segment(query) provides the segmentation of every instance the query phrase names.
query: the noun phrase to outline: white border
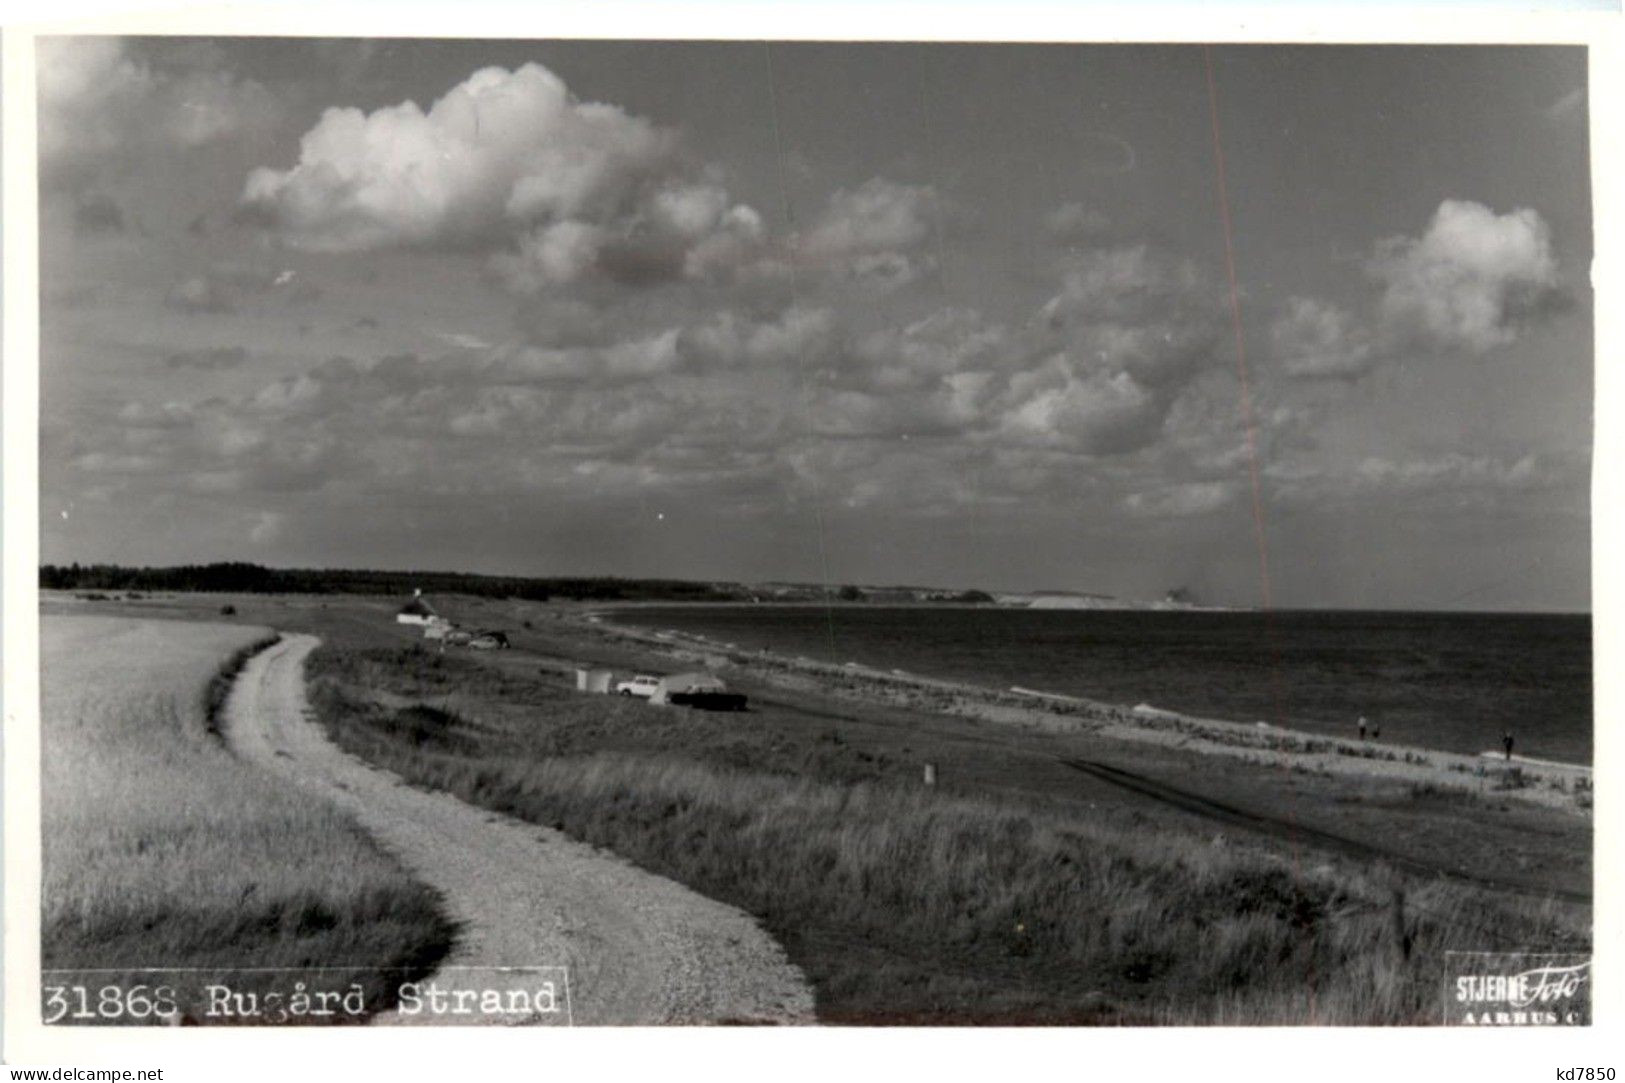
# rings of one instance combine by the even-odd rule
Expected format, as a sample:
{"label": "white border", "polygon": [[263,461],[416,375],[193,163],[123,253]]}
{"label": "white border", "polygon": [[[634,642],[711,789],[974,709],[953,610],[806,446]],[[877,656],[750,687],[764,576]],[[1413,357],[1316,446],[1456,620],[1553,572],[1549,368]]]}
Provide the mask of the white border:
{"label": "white border", "polygon": [[1101,7],[1062,0],[931,4],[885,0],[863,5],[822,0],[777,0],[770,4],[740,0],[573,0],[525,5],[479,0],[456,6],[419,0],[390,4],[337,0],[333,3],[193,5],[142,12],[116,11],[100,17],[73,16],[74,3],[55,5],[62,13],[12,26],[32,34],[127,34],[481,39],[512,38],[755,40],[794,41],[916,41],[1221,43],[1226,42],[1531,44],[1592,43],[1620,21],[1614,14],[1595,12],[1522,12],[1346,6],[1342,7],[1207,4]]}
{"label": "white border", "polygon": [[1605,1057],[1600,1035],[1622,1019],[1620,903],[1620,801],[1609,783],[1623,747],[1611,724],[1625,700],[1612,662],[1623,659],[1619,607],[1622,577],[1611,560],[1625,549],[1619,514],[1619,464],[1625,463],[1621,376],[1612,365],[1597,365],[1593,495],[1593,596],[1596,661],[1597,862],[1595,1026],[1586,1031],[1482,1033],[1461,1029],[1383,1031],[1298,1029],[931,1031],[596,1030],[169,1031],[44,1029],[30,1020],[38,970],[38,432],[37,205],[34,170],[32,34],[50,32],[329,36],[775,39],[780,40],[1564,43],[1590,45],[1596,357],[1620,358],[1619,269],[1621,167],[1616,104],[1622,102],[1622,20],[1612,13],[1528,14],[1499,11],[1221,7],[1098,9],[1063,3],[914,4],[577,2],[540,5],[238,5],[133,13],[104,1],[49,9],[54,19],[7,29],[3,46],[4,229],[4,733],[6,1005],[4,1057],[10,1064],[165,1066],[167,1079],[212,1078],[223,1064],[239,1079],[276,1078],[295,1065],[305,1078],[351,1079],[408,1068],[412,1076],[601,1078],[636,1066],[653,1079],[824,1079],[833,1074],[992,1077],[1018,1072],[1161,1077],[1187,1071],[1215,1080],[1273,1077],[1368,1080],[1373,1073],[1402,1069],[1405,1077],[1535,1079],[1567,1065],[1625,1065]]}
{"label": "white border", "polygon": [[5,885],[4,959],[5,1057],[12,1057],[13,1006],[32,1002],[34,995],[22,995],[20,983],[39,970],[39,832],[40,828],[38,694],[38,338],[37,295],[38,240],[34,132],[34,73],[32,40],[8,30],[0,44],[0,72],[4,78],[0,119],[4,140],[0,177],[3,182],[4,242],[3,365],[0,370],[4,410],[4,509],[0,551],[4,558],[2,637],[0,702],[3,706]]}

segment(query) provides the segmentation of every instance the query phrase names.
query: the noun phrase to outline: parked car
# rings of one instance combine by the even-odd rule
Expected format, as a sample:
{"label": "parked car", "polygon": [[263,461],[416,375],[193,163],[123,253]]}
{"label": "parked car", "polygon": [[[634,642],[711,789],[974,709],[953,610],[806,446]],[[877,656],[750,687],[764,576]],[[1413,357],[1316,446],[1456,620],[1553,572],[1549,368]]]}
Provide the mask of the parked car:
{"label": "parked car", "polygon": [[494,630],[477,633],[469,642],[468,646],[474,649],[488,650],[493,649],[504,649],[510,646],[507,636],[503,632]]}
{"label": "parked car", "polygon": [[660,680],[649,702],[655,704],[666,704],[708,710],[738,711],[746,709],[746,697],[740,694],[729,692],[725,683],[713,673],[697,671],[668,675]]}
{"label": "parked car", "polygon": [[660,678],[652,675],[640,674],[633,677],[627,681],[620,682],[615,686],[617,694],[629,696],[636,696],[647,698],[653,695],[660,683]]}
{"label": "parked car", "polygon": [[747,711],[747,697],[740,693],[710,690],[696,690],[692,691],[670,693],[667,702],[676,706],[685,706],[696,709],[712,711]]}

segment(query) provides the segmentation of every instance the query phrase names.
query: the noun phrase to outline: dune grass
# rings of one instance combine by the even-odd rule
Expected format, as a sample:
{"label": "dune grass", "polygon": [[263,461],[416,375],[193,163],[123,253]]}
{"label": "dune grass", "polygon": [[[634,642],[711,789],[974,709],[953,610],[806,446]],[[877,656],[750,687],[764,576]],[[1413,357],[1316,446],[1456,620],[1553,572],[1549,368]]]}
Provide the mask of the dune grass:
{"label": "dune grass", "polygon": [[[42,961],[46,969],[126,971],[148,968],[201,968],[193,984],[239,969],[337,967],[323,981],[363,983],[370,1004],[382,1005],[398,976],[382,973],[395,968],[420,974],[446,951],[453,932],[431,892],[413,881],[339,812],[309,801],[232,757],[212,730],[227,672],[235,671],[266,633],[263,628],[66,616],[43,620],[42,847]],[[238,988],[264,980],[233,976]]]}
{"label": "dune grass", "polygon": [[[795,746],[751,731],[748,719],[683,712],[568,691],[560,686],[417,649],[352,651],[323,648],[311,659],[317,712],[339,744],[420,784],[442,788],[483,807],[566,831],[758,916],[812,980],[824,1021],[864,1023],[1205,1023],[1436,1024],[1448,950],[1582,948],[1589,940],[1589,913],[1450,885],[1408,882],[1397,873],[1318,859],[1312,868],[1270,847],[1147,825],[1131,812],[1103,808],[1084,817],[1052,802],[932,789],[842,743],[839,734]],[[1395,919],[1395,889],[1407,892]]]}

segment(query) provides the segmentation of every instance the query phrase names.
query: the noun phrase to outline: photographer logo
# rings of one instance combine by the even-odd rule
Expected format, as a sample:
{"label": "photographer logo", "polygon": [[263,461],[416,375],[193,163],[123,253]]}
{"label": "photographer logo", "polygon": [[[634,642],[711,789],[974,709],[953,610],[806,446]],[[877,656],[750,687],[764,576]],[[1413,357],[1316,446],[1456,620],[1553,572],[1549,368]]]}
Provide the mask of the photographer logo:
{"label": "photographer logo", "polygon": [[1591,1024],[1591,958],[1585,955],[1553,954],[1450,952],[1448,956],[1444,1002],[1445,1022],[1452,1025],[1483,1026],[1583,1026]]}

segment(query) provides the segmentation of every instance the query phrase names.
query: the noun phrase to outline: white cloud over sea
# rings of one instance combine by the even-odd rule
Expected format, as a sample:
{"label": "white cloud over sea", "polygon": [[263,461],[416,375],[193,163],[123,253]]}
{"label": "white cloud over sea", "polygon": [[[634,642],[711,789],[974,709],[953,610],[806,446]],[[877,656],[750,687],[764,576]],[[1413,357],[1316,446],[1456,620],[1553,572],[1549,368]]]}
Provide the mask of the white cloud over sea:
{"label": "white cloud over sea", "polygon": [[1293,297],[1271,327],[1272,348],[1283,371],[1292,376],[1352,379],[1364,374],[1384,358],[1407,352],[1480,354],[1511,344],[1523,333],[1562,309],[1568,302],[1547,222],[1531,208],[1518,208],[1502,214],[1474,201],[1449,199],[1442,202],[1420,236],[1397,235],[1378,242],[1366,263],[1366,272],[1378,291],[1369,308],[1359,313],[1315,298]]}
{"label": "white cloud over sea", "polygon": [[1445,200],[1421,236],[1392,238],[1379,245],[1369,270],[1383,288],[1378,311],[1385,327],[1403,340],[1415,340],[1442,349],[1458,349],[1479,353],[1510,343],[1528,324],[1548,313],[1561,299],[1558,266],[1548,224],[1531,208],[1519,208],[1501,215],[1472,200]]}
{"label": "white cloud over sea", "polygon": [[129,158],[196,148],[230,138],[263,132],[277,117],[280,109],[264,85],[209,64],[191,65],[179,70],[164,70],[133,54],[119,38],[50,37],[39,39],[40,163],[52,185],[80,186],[107,180],[109,172],[127,166]]}
{"label": "white cloud over sea", "polygon": [[[514,55],[419,74],[387,49],[292,43],[302,61],[274,64],[271,45],[80,40],[49,43],[41,89],[42,151],[48,176],[47,342],[63,369],[87,374],[43,423],[49,485],[158,503],[181,494],[231,505],[233,530],[270,553],[307,535],[301,505],[429,508],[452,499],[555,508],[632,507],[677,492],[729,514],[790,517],[818,507],[931,523],[992,510],[1013,520],[1054,521],[1070,508],[1093,530],[1151,531],[1234,518],[1258,468],[1263,501],[1294,509],[1470,492],[1477,506],[1500,506],[1574,482],[1568,460],[1550,448],[1517,452],[1518,433],[1451,448],[1406,413],[1415,384],[1527,364],[1526,342],[1561,329],[1574,296],[1563,222],[1530,198],[1493,204],[1469,184],[1398,216],[1365,212],[1338,236],[1341,261],[1303,241],[1317,221],[1294,219],[1292,245],[1242,240],[1239,293],[1251,384],[1240,385],[1229,290],[1205,192],[1186,183],[1208,164],[1180,140],[1136,139],[1132,174],[1085,168],[1037,136],[1018,154],[967,105],[959,129],[910,126],[901,89],[888,110],[781,115],[776,141],[739,95],[692,105],[579,66]],[[1270,257],[1311,274],[1255,270]]]}

